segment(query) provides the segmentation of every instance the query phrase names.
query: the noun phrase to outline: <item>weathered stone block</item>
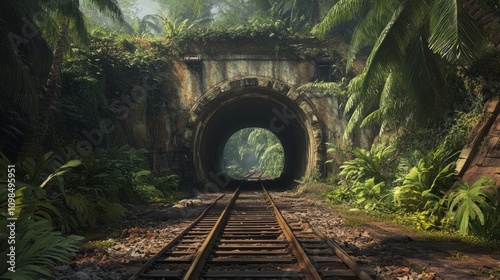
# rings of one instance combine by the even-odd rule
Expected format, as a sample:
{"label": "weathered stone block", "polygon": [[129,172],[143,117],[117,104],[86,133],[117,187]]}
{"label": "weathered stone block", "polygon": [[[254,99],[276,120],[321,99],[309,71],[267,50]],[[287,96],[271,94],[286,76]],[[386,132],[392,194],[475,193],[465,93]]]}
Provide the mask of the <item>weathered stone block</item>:
{"label": "weathered stone block", "polygon": [[497,112],[495,111],[500,110],[500,100],[499,98],[495,98],[495,99],[489,101],[485,104],[485,108],[487,112],[492,113]]}
{"label": "weathered stone block", "polygon": [[296,91],[291,90],[293,91],[289,91],[287,94],[287,98],[288,97],[292,100],[298,100],[296,99],[300,96],[299,95]]}
{"label": "weathered stone block", "polygon": [[470,148],[466,148],[462,150],[459,156],[459,158],[463,159],[467,159],[468,158],[470,154],[472,149]]}
{"label": "weathered stone block", "polygon": [[500,158],[494,158],[488,157],[483,160],[482,165],[484,167],[492,167],[496,168],[493,170],[497,170],[500,174]]}
{"label": "weathered stone block", "polygon": [[456,165],[455,169],[458,174],[462,173],[463,172],[465,171],[463,169],[466,162],[466,159],[464,158],[460,158],[456,161]]}
{"label": "weathered stone block", "polygon": [[256,78],[247,78],[243,80],[243,84],[246,86],[256,86],[254,87],[258,86],[258,79]]}

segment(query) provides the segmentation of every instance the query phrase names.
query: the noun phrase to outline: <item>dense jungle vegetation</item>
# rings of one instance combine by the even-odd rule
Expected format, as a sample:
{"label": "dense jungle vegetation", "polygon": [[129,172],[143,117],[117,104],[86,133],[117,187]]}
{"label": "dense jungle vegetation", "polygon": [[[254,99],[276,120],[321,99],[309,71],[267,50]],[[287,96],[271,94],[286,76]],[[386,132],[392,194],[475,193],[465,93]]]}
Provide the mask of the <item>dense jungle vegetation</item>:
{"label": "dense jungle vegetation", "polygon": [[254,172],[258,175],[261,174],[267,178],[279,177],[282,173],[284,161],[284,153],[283,148],[279,140],[271,131],[260,128],[246,128],[237,132],[231,136],[226,144],[224,151],[224,163],[229,176],[236,178],[242,178]]}
{"label": "dense jungle vegetation", "polygon": [[[500,239],[500,198],[491,178],[483,178],[471,185],[456,180],[454,166],[458,153],[465,146],[471,127],[482,118],[484,101],[499,95],[500,56],[497,48],[500,44],[500,7],[495,0],[468,0],[376,1],[370,0],[148,0],[2,0],[0,4],[0,132],[1,167],[0,182],[0,228],[7,228],[7,217],[16,217],[16,273],[8,270],[8,232],[1,231],[0,279],[37,279],[51,276],[51,266],[68,260],[70,254],[78,250],[83,238],[77,235],[103,224],[109,224],[127,215],[127,204],[174,200],[180,192],[178,175],[172,170],[159,168],[156,159],[145,150],[134,148],[122,123],[139,100],[131,94],[137,84],[146,83],[152,90],[147,99],[147,118],[154,121],[158,111],[175,107],[170,98],[160,92],[173,93],[175,85],[168,77],[160,78],[154,74],[165,70],[192,45],[209,46],[213,52],[223,52],[225,43],[238,41],[269,42],[275,55],[298,57],[339,54],[342,62],[331,66],[332,82],[315,82],[307,87],[323,92],[341,89],[345,113],[349,118],[345,137],[358,126],[371,126],[380,132],[370,150],[354,147],[348,141],[328,144],[330,174],[325,178],[312,178],[332,185],[325,199],[363,209],[395,214],[397,222],[428,230],[455,231],[485,239]],[[236,177],[252,171],[265,170],[268,176],[279,176],[283,163],[282,147],[274,135],[260,129],[245,129],[236,133],[226,145],[225,162],[228,173]],[[327,48],[306,48],[298,42],[305,39],[324,45],[333,39],[340,43]],[[10,191],[8,169],[15,165],[15,191]],[[473,6],[492,16],[486,21],[472,15]],[[16,207],[13,213],[7,210],[14,194]],[[148,6],[157,8],[148,14]],[[155,127],[147,129],[154,135]]]}

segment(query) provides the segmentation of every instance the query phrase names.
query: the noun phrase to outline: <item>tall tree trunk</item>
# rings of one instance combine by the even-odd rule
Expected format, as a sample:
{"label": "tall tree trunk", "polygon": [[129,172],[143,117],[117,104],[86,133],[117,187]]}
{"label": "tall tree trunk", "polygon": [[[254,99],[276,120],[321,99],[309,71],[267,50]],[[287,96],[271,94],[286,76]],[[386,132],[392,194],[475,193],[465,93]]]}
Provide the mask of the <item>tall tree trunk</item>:
{"label": "tall tree trunk", "polygon": [[35,158],[41,155],[42,149],[42,143],[45,137],[49,118],[51,117],[51,110],[57,90],[57,83],[60,77],[60,72],[65,49],[68,38],[69,25],[69,21],[67,21],[62,24],[60,31],[59,36],[55,50],[54,57],[42,97],[39,103],[39,110],[38,117],[33,119],[28,126],[23,145],[18,155],[19,159],[24,159],[30,157]]}
{"label": "tall tree trunk", "polygon": [[490,39],[496,48],[500,50],[500,14],[492,9],[488,9],[480,4],[481,0],[465,0],[464,3],[464,7],[468,12],[479,24],[488,35]]}
{"label": "tall tree trunk", "polygon": [[312,22],[314,25],[319,23],[320,19],[319,12],[319,1],[317,0],[312,0],[311,5],[311,18]]}

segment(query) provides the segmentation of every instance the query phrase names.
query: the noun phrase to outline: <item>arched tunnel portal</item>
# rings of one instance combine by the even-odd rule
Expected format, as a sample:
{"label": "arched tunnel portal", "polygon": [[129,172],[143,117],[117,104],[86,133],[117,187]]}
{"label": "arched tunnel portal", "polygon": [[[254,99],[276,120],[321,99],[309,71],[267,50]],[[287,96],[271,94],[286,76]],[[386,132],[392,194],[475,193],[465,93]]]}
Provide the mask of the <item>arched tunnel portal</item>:
{"label": "arched tunnel portal", "polygon": [[282,175],[272,183],[282,186],[289,186],[296,180],[310,176],[317,164],[321,161],[322,129],[314,110],[308,100],[290,89],[290,87],[278,81],[268,80],[260,78],[247,78],[229,82],[214,88],[201,97],[191,111],[188,123],[188,132],[186,137],[190,139],[193,156],[194,168],[199,181],[205,184],[215,184],[220,188],[226,187],[230,182],[230,177],[224,172],[223,157],[223,150],[230,136],[241,129],[249,127],[258,127],[267,129],[274,133],[281,142],[284,152],[284,165]]}

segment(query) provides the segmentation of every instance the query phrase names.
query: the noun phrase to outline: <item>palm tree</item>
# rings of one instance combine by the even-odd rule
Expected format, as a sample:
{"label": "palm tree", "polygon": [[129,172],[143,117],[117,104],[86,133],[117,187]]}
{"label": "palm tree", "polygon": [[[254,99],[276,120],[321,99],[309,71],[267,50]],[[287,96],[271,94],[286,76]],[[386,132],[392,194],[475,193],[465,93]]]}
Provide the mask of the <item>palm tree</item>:
{"label": "palm tree", "polygon": [[260,171],[265,171],[265,175],[272,176],[280,176],[282,171],[284,162],[284,153],[282,144],[274,134],[268,130],[260,128],[253,128],[252,132],[248,136],[247,143],[242,147],[248,147],[253,150],[253,153],[258,162],[256,167]]}
{"label": "palm tree", "polygon": [[154,36],[155,34],[159,34],[162,32],[161,23],[161,19],[162,18],[157,15],[145,15],[142,19],[140,18],[136,18],[135,31],[138,35],[143,36],[149,35],[150,36]]}
{"label": "palm tree", "polygon": [[407,126],[426,119],[436,113],[445,104],[447,88],[442,66],[438,58],[450,63],[469,63],[481,55],[487,44],[483,33],[464,8],[462,2],[458,0],[381,1],[369,0],[340,0],[331,9],[323,21],[314,28],[313,32],[323,34],[332,27],[342,22],[354,19],[359,15],[364,15],[358,22],[352,38],[348,58],[348,67],[359,50],[366,46],[373,46],[362,74],[353,79],[349,85],[349,96],[345,110],[352,113],[346,131],[346,136],[356,125],[376,122],[383,126],[390,123],[402,126]]}
{"label": "palm tree", "polygon": [[252,0],[254,5],[267,16],[284,21],[289,26],[303,25],[309,22],[315,24],[319,22],[319,0],[291,0],[293,1],[285,0],[278,1],[266,0]]}
{"label": "palm tree", "polygon": [[36,116],[37,108],[38,93],[41,88],[41,81],[47,77],[48,71],[52,58],[52,54],[50,48],[33,20],[35,13],[42,14],[49,20],[51,20],[40,5],[42,1],[30,0],[23,1],[11,0],[0,1],[0,50],[2,55],[0,57],[0,104],[11,107],[15,106],[31,116]]}
{"label": "palm tree", "polygon": [[[61,24],[50,70],[43,92],[41,101],[39,105],[40,110],[38,116],[31,121],[27,131],[24,144],[19,154],[20,158],[34,157],[40,154],[41,146],[40,142],[44,139],[45,129],[51,114],[51,106],[56,95],[57,83],[59,79],[64,53],[68,39],[70,29],[75,32],[80,42],[87,42],[87,31],[85,26],[84,17],[80,9],[80,0],[70,0],[62,2],[58,1],[56,5],[49,6],[45,7],[58,18],[60,19]],[[120,22],[124,23],[123,17],[116,0],[88,0],[89,4],[95,7],[100,11],[112,17]]]}
{"label": "palm tree", "polygon": [[0,148],[11,160],[15,161],[19,148],[23,141],[23,129],[27,123],[26,118],[36,118],[38,111],[39,92],[43,89],[43,82],[47,77],[52,59],[52,51],[37,26],[35,15],[40,19],[45,18],[45,25],[50,25],[53,21],[52,17],[44,10],[42,1],[30,0],[23,1],[13,0],[0,1],[0,50],[1,54],[0,59],[0,108],[2,108],[2,124],[0,129],[3,133],[3,138],[0,144]]}

